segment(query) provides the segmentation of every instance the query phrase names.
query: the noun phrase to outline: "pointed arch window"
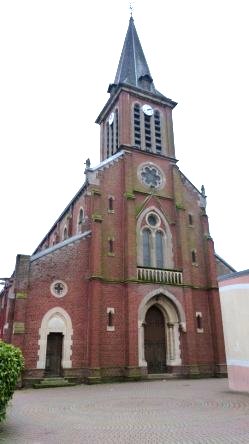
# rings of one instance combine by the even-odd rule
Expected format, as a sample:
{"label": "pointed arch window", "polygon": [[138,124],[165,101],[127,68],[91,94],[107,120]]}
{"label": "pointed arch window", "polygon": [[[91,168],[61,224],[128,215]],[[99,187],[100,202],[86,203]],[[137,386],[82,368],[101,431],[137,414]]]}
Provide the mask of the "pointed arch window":
{"label": "pointed arch window", "polygon": [[108,241],[109,247],[109,253],[113,253],[114,251],[114,244],[113,239],[109,239]]}
{"label": "pointed arch window", "polygon": [[165,233],[160,229],[154,229],[144,228],[142,232],[142,238],[143,260],[143,267],[150,267],[162,269],[165,267]]}
{"label": "pointed arch window", "polygon": [[192,250],[191,253],[192,260],[192,264],[196,264],[197,262],[197,255],[196,250]]}
{"label": "pointed arch window", "polygon": [[114,212],[114,199],[112,196],[108,198],[108,211],[110,212]]}
{"label": "pointed arch window", "polygon": [[110,311],[108,313],[108,326],[111,327],[113,326],[113,313],[114,312]]}
{"label": "pointed arch window", "polygon": [[164,250],[163,239],[164,235],[163,232],[158,230],[155,235],[156,239],[156,267],[159,268],[163,268],[164,266]]}
{"label": "pointed arch window", "polygon": [[196,319],[197,333],[203,333],[204,331],[203,327],[203,323],[202,312],[196,312]]}
{"label": "pointed arch window", "polygon": [[79,214],[79,219],[78,223],[81,224],[83,223],[84,215],[83,209],[81,207]]}
{"label": "pointed arch window", "polygon": [[189,213],[188,217],[188,221],[190,226],[193,226],[193,215]]}
{"label": "pointed arch window", "polygon": [[115,309],[112,307],[108,307],[107,310],[107,331],[115,331],[114,318]]}
{"label": "pointed arch window", "polygon": [[63,240],[66,240],[68,237],[68,231],[67,227],[65,227],[63,233]]}
{"label": "pointed arch window", "polygon": [[79,212],[78,219],[78,233],[81,233],[82,231],[82,227],[84,219],[84,212],[82,208],[81,207]]}
{"label": "pointed arch window", "polygon": [[143,265],[147,267],[151,267],[152,266],[151,255],[151,230],[150,230],[147,228],[145,228],[142,233],[143,251]]}

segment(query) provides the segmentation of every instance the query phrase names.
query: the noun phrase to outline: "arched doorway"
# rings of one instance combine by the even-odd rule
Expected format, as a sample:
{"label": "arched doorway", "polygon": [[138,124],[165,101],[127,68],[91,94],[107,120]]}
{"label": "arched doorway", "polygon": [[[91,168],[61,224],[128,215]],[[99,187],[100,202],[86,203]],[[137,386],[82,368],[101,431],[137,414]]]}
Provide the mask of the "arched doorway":
{"label": "arched doorway", "polygon": [[[163,287],[160,287],[144,296],[140,303],[138,311],[138,359],[139,367],[146,369],[149,373],[156,372],[147,361],[151,361],[148,349],[149,349],[150,336],[147,336],[151,334],[149,324],[157,323],[158,324],[155,335],[158,335],[159,341],[162,344],[162,339],[164,334],[164,344],[165,350],[164,354],[165,358],[164,365],[165,365],[164,370],[162,366],[160,372],[165,373],[165,368],[166,366],[166,372],[172,373],[172,369],[182,365],[180,342],[180,337],[182,333],[186,331],[186,320],[184,310],[179,300],[171,293]],[[161,353],[163,353],[163,344],[161,346]],[[153,316],[158,318],[153,321]],[[164,328],[164,333],[162,331]]]}
{"label": "arched doorway", "polygon": [[63,340],[63,334],[61,333],[49,333],[47,337],[46,363],[45,372],[47,376],[60,376],[62,372],[62,362]]}
{"label": "arched doorway", "polygon": [[147,361],[147,365],[148,373],[166,373],[166,339],[165,320],[162,312],[157,306],[153,305],[153,306],[149,308],[146,314],[145,320],[144,333],[144,337],[145,359]]}
{"label": "arched doorway", "polygon": [[73,332],[71,319],[68,313],[62,307],[54,307],[47,312],[42,319],[41,326],[39,330],[40,336],[38,344],[39,344],[37,368],[40,369],[44,369],[47,374],[54,375],[60,373],[63,369],[72,368],[72,362],[71,358],[72,352],[72,340]]}

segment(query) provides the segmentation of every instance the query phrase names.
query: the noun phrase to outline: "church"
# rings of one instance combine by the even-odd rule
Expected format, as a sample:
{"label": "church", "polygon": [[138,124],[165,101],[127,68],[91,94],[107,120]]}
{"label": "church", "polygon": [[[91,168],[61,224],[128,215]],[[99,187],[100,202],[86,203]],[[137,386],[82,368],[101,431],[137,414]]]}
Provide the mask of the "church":
{"label": "church", "polygon": [[132,18],[131,16],[114,82],[108,88],[109,98],[95,121],[100,125],[100,164],[92,167],[89,158],[86,163],[84,184],[58,218],[32,255],[17,255],[15,271],[0,295],[0,338],[21,348],[25,358],[24,385],[31,386],[49,378],[61,378],[73,382],[97,383],[108,380],[136,380],[157,377],[189,377],[222,376],[226,374],[226,365],[216,263],[219,258],[215,255],[213,242],[209,230],[204,186],[200,192],[179,169],[175,153],[172,118],[172,111],[177,104],[156,89]]}

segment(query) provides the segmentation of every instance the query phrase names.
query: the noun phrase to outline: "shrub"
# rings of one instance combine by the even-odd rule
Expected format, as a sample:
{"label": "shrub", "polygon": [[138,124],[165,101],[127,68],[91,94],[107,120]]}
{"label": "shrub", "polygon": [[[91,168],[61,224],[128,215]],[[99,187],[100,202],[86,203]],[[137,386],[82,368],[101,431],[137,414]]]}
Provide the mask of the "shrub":
{"label": "shrub", "polygon": [[6,414],[6,409],[8,402],[12,397],[19,377],[22,370],[24,366],[24,360],[22,355],[21,350],[9,344],[7,344],[0,340],[0,422],[5,418]]}

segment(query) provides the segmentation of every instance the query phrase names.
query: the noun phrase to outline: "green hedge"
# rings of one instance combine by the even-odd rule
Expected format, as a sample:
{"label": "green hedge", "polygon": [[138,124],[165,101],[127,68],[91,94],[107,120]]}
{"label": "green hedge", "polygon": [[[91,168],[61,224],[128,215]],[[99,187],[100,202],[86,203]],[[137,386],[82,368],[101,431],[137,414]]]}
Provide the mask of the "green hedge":
{"label": "green hedge", "polygon": [[0,340],[0,422],[5,418],[6,414],[6,408],[9,401],[12,397],[19,377],[24,366],[24,360],[22,355],[21,350],[9,344],[7,344]]}

